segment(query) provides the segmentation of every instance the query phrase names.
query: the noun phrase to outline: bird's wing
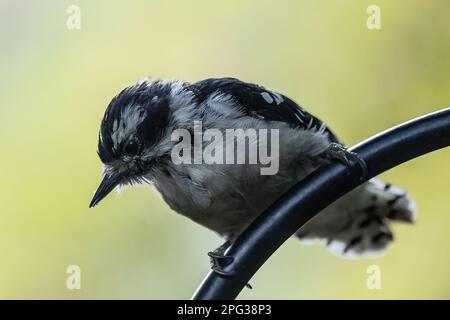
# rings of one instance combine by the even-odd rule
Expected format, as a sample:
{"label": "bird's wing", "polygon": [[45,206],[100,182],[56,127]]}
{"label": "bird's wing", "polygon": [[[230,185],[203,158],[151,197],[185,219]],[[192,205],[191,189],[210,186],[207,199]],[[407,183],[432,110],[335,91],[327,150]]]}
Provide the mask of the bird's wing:
{"label": "bird's wing", "polygon": [[261,86],[243,82],[234,78],[220,78],[216,79],[208,79],[200,81],[189,86],[191,90],[195,93],[200,102],[206,99],[217,92],[232,96],[234,100],[238,102],[241,110],[249,116],[270,121],[278,121],[287,123],[299,129],[323,130],[328,133],[330,140],[338,142],[336,137],[326,126],[321,120],[307,112],[289,98],[279,93],[268,90]]}

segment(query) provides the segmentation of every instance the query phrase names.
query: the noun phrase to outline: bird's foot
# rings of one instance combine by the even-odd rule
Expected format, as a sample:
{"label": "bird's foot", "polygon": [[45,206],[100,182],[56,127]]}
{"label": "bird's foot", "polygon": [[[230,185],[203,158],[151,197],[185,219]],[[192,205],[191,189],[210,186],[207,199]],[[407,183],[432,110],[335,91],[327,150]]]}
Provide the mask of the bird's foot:
{"label": "bird's foot", "polygon": [[[234,271],[225,271],[224,268],[225,267],[233,262],[234,258],[225,254],[226,249],[232,244],[228,241],[212,252],[208,252],[208,256],[210,257],[211,269],[216,273],[222,276],[227,277],[231,277],[237,273]],[[248,282],[245,286],[249,289],[253,289],[251,285]]]}
{"label": "bird's foot", "polygon": [[360,179],[365,180],[368,175],[368,168],[366,162],[362,159],[356,153],[352,152],[347,149],[342,145],[338,143],[331,143],[328,149],[324,153],[325,158],[333,160],[340,162],[349,168],[354,164],[352,163],[357,163],[361,170],[361,174]]}
{"label": "bird's foot", "polygon": [[226,271],[223,268],[233,262],[234,258],[230,256],[224,254],[225,250],[230,246],[230,242],[225,242],[225,243],[215,250],[211,252],[208,252],[208,256],[210,257],[211,265],[211,269],[218,274],[224,276],[230,276],[234,275],[234,272]]}

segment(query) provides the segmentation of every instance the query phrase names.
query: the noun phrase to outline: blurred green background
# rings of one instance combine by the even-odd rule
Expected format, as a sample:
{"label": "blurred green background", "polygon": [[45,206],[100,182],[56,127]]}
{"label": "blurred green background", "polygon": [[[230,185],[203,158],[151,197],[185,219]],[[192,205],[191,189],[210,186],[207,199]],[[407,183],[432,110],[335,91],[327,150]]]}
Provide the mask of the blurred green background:
{"label": "blurred green background", "polygon": [[[119,90],[145,76],[195,81],[210,77],[233,76],[283,92],[323,119],[350,145],[401,122],[450,105],[450,2],[445,0],[309,1],[80,1],[32,1],[0,0],[0,136],[1,140],[0,227],[0,298],[59,298],[63,299],[96,298],[189,298],[210,267],[206,252],[218,246],[222,241],[213,233],[172,212],[149,186],[124,190],[119,196],[112,194],[94,209],[88,209],[88,204],[101,178],[101,165],[96,153],[99,123],[110,100]],[[304,246],[290,239],[263,267],[251,281],[254,290],[244,290],[240,298],[334,299],[364,298],[450,298],[450,201],[450,152],[448,148],[422,157],[383,174],[383,178],[407,189],[417,200],[420,218],[415,226],[395,226],[396,241],[381,258],[352,261],[337,258],[320,245]],[[374,264],[381,267],[382,290],[370,290],[366,288],[367,267]],[[368,30],[366,9],[372,3],[381,7],[382,30]],[[81,290],[68,290],[66,268],[73,263],[81,268]],[[72,3],[81,8],[81,30],[68,30],[66,9]]]}

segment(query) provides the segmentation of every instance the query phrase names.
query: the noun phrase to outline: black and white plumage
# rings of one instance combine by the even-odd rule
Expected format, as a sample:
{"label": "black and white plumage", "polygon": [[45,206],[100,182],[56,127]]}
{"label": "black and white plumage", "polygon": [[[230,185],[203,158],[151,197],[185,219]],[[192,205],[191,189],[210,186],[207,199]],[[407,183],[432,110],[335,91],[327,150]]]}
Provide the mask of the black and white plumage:
{"label": "black and white plumage", "polygon": [[[124,90],[112,100],[106,111],[101,125],[98,152],[104,166],[104,178],[90,205],[95,205],[119,184],[147,182],[152,183],[173,210],[218,233],[230,243],[262,212],[292,186],[320,166],[340,157],[351,156],[322,121],[310,114],[284,95],[231,78],[205,80],[192,84],[176,81],[142,81]],[[394,238],[389,224],[394,221],[414,222],[414,202],[400,189],[373,178],[326,208],[297,232],[296,236],[303,240],[320,239],[334,252],[349,257],[379,251],[385,248]],[[279,129],[279,172],[275,175],[260,175],[259,165],[241,164],[174,164],[169,155],[176,142],[170,140],[173,130],[182,128],[191,131],[194,121],[202,121],[203,129]]]}

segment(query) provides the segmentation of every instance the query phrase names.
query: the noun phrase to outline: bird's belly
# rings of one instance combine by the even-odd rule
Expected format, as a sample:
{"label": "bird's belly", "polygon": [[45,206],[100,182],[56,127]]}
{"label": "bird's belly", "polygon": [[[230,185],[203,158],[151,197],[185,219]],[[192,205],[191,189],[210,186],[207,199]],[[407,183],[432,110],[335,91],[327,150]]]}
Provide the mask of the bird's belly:
{"label": "bird's belly", "polygon": [[[327,137],[315,133],[296,131],[289,128],[280,130],[280,139],[278,171],[271,175],[262,175],[260,164],[223,164],[219,165],[211,164],[191,164],[180,166],[173,166],[169,171],[168,175],[158,177],[159,189],[165,200],[173,210],[214,231],[225,237],[232,238],[238,235],[260,214],[295,184],[315,169],[316,165],[313,160],[329,142]],[[317,150],[309,146],[309,142],[319,140],[322,147]]]}
{"label": "bird's belly", "polygon": [[238,174],[234,175],[228,172],[229,181],[222,181],[222,188],[217,188],[213,183],[205,185],[210,192],[211,200],[209,206],[205,208],[198,208],[201,214],[195,214],[191,212],[186,212],[188,217],[200,224],[218,233],[226,238],[232,239],[236,237],[259,215],[281,196],[306,175],[304,168],[299,169],[294,166],[280,171],[277,175],[267,176],[249,174],[249,176],[242,172]]}

